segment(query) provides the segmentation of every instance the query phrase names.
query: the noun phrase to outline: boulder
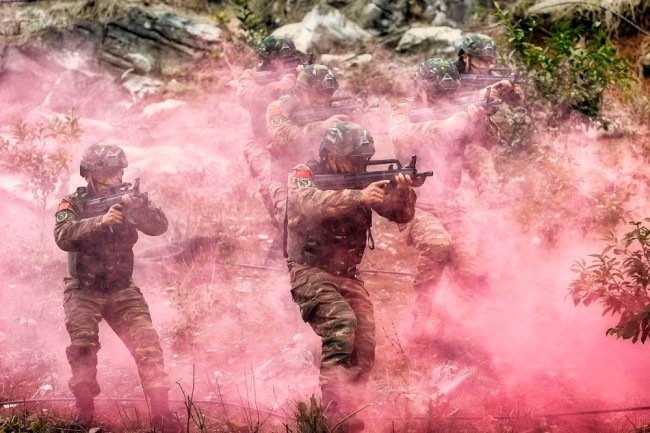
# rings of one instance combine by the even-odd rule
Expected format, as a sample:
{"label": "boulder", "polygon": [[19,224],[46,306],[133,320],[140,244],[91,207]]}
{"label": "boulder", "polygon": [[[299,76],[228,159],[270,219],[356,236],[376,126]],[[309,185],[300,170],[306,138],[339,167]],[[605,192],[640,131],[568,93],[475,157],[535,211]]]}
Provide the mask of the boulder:
{"label": "boulder", "polygon": [[273,34],[284,36],[292,39],[299,50],[303,52],[313,52],[317,54],[335,52],[358,47],[371,40],[373,35],[362,29],[359,25],[348,19],[337,9],[325,3],[320,3],[309,12],[300,23],[292,23],[277,29]]}
{"label": "boulder", "polygon": [[434,57],[453,58],[458,46],[464,35],[461,30],[444,26],[432,26],[430,27],[423,27],[411,28],[403,35],[398,44],[396,50],[399,52],[412,52],[423,53],[427,58]]}
{"label": "boulder", "polygon": [[197,22],[168,12],[156,11],[139,6],[135,6],[129,9],[125,17],[109,22],[106,26],[99,56],[100,60],[120,69],[132,69],[141,74],[159,73],[180,68],[193,61],[200,59],[208,51],[212,50],[215,44],[220,41],[221,32],[219,28],[208,23]]}

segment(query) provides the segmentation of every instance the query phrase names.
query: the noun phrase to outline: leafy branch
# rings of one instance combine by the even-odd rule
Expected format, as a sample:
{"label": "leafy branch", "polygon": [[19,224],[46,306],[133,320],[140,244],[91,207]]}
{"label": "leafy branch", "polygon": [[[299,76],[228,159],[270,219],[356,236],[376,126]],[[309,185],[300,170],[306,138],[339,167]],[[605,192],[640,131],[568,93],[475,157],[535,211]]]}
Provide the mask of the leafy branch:
{"label": "leafy branch", "polygon": [[47,123],[39,122],[32,125],[20,121],[12,125],[8,136],[0,136],[0,166],[9,171],[18,172],[24,180],[27,189],[31,191],[41,208],[45,210],[48,197],[56,188],[62,177],[66,178],[69,170],[70,160],[70,145],[79,142],[82,132],[78,119],[73,109],[62,117],[57,116]]}
{"label": "leafy branch", "polygon": [[500,9],[497,3],[495,13],[498,22],[505,27],[509,45],[516,59],[523,65],[525,77],[530,79],[537,94],[534,99],[540,96],[546,101],[547,108],[554,108],[550,113],[550,120],[560,120],[568,115],[573,110],[599,122],[607,129],[608,123],[601,113],[604,92],[612,86],[629,91],[634,80],[632,70],[628,60],[617,55],[616,49],[610,42],[601,22],[595,20],[590,27],[565,20],[559,20],[553,24],[552,28],[544,28],[541,22],[533,18],[516,21],[510,15],[509,11]]}
{"label": "leafy branch", "polygon": [[[578,274],[578,278],[572,281],[569,288],[575,305],[582,304],[586,306],[598,302],[604,307],[603,314],[620,315],[620,319],[617,325],[606,330],[606,335],[616,335],[616,338],[631,339],[634,344],[640,339],[643,344],[650,334],[650,296],[648,292],[648,285],[650,281],[650,229],[639,221],[629,222],[634,228],[619,240],[611,233],[603,239],[607,243],[601,254],[591,254],[592,261],[589,265],[583,260],[577,261],[570,269]],[[645,223],[650,222],[650,218],[645,218]]]}

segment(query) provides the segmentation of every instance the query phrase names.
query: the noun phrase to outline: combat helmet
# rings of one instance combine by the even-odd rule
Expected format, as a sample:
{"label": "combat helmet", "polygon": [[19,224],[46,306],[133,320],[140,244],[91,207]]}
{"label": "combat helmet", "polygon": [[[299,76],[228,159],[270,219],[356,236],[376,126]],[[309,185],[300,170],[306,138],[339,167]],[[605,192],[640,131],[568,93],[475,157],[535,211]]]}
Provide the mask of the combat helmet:
{"label": "combat helmet", "polygon": [[293,41],[285,37],[273,35],[271,35],[264,38],[260,43],[258,50],[258,55],[264,62],[272,59],[288,59],[286,60],[295,59],[298,53]]}
{"label": "combat helmet", "polygon": [[441,58],[430,58],[421,63],[416,72],[415,77],[415,84],[416,88],[425,90],[428,95],[449,94],[455,93],[460,86],[460,75],[455,65],[448,61]]}
{"label": "combat helmet", "polygon": [[459,57],[465,54],[474,57],[486,58],[492,61],[496,58],[497,53],[496,44],[492,38],[483,34],[472,33],[466,36],[461,43],[458,53]]}
{"label": "combat helmet", "polygon": [[126,156],[123,150],[118,146],[109,142],[102,142],[91,145],[83,152],[80,164],[80,175],[84,176],[89,172],[102,169],[119,168],[126,168],[128,164]]}
{"label": "combat helmet", "polygon": [[305,91],[309,94],[327,94],[332,95],[339,87],[339,85],[334,72],[326,66],[317,64],[313,64],[307,66],[301,70],[296,79],[296,88],[300,90]]}
{"label": "combat helmet", "polygon": [[329,128],[326,132],[320,146],[319,155],[323,162],[329,154],[339,158],[348,157],[352,158],[357,165],[364,163],[375,154],[374,140],[369,131],[357,124],[350,122],[341,122]]}

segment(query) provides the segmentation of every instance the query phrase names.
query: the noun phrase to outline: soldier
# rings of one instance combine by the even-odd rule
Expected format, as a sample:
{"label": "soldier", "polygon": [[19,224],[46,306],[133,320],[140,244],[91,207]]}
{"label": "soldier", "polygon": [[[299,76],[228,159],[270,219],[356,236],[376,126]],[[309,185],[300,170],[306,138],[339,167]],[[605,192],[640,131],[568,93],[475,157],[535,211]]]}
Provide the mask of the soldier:
{"label": "soldier", "polygon": [[432,167],[436,178],[423,186],[413,220],[399,227],[405,234],[408,242],[420,251],[414,283],[415,301],[414,320],[423,326],[432,316],[431,291],[437,284],[447,264],[451,261],[457,282],[472,291],[484,284],[484,274],[477,264],[475,238],[471,233],[471,226],[462,203],[457,200],[456,191],[460,184],[463,169],[467,166],[472,166],[469,172],[474,175],[480,193],[490,195],[497,189],[497,176],[491,159],[479,151],[486,143],[498,139],[495,128],[486,115],[485,109],[471,104],[465,109],[446,118],[415,122],[410,117],[417,108],[444,106],[457,90],[460,84],[460,77],[453,63],[439,58],[432,58],[421,63],[415,75],[416,98],[411,98],[397,105],[393,110],[389,131],[389,136],[398,159],[407,160],[415,153],[423,166]]}
{"label": "soldier", "polygon": [[260,62],[256,68],[245,70],[240,79],[236,93],[237,98],[240,104],[249,111],[252,129],[255,137],[265,139],[269,137],[264,122],[267,105],[280,97],[280,96],[291,93],[295,84],[300,58],[293,42],[287,38],[271,35],[261,41],[258,51],[258,55]]}
{"label": "soldier", "polygon": [[[492,67],[497,56],[497,48],[493,39],[486,35],[473,33],[466,36],[461,43],[458,53],[458,58],[454,64],[461,76],[461,87],[464,88],[462,79],[463,75],[482,75],[487,74]],[[506,103],[514,105],[520,103],[523,98],[520,88],[505,79],[491,86],[493,90],[492,95],[497,96]]]}
{"label": "soldier", "polygon": [[466,36],[461,43],[458,53],[458,58],[454,64],[460,74],[479,74],[484,73],[492,66],[497,55],[496,45],[493,39],[486,35],[473,33]]}
{"label": "soldier", "polygon": [[68,252],[68,276],[64,278],[65,287],[64,298],[65,324],[71,340],[66,353],[72,372],[69,386],[76,399],[77,422],[86,428],[91,425],[94,415],[94,398],[101,392],[97,379],[97,353],[100,348],[98,324],[103,318],[127,346],[135,360],[151,412],[153,426],[166,433],[180,431],[180,424],[171,414],[168,403],[169,379],[164,369],[162,349],[156,332],[153,327],[148,306],[141,292],[132,279],[134,255],[132,249],[138,238],[138,230],[150,236],[162,235],[167,229],[168,223],[163,211],[151,202],[125,194],[121,203],[113,205],[104,215],[86,215],[83,203],[88,199],[106,196],[114,188],[122,183],[123,172],[127,165],[126,155],[120,147],[109,142],[90,145],[84,152],[80,164],[80,174],[87,182],[87,186],[77,188],[76,192],[64,198],[57,209],[54,233],[56,243],[63,250]]}
{"label": "soldier", "polygon": [[[406,223],[413,217],[415,198],[411,178],[400,174],[396,176],[397,188],[385,189],[388,181],[375,182],[362,190],[320,190],[314,186],[312,174],[327,173],[353,173],[374,155],[374,144],[370,133],[357,124],[346,122],[337,124],[328,129],[320,146],[320,163],[316,166],[299,165],[291,170],[288,183],[287,222],[287,261],[290,272],[292,298],[300,308],[301,316],[322,339],[320,382],[323,404],[331,409],[328,416],[334,422],[352,408],[354,398],[350,394],[352,386],[363,386],[374,363],[375,329],[373,307],[363,283],[356,275],[370,233],[373,210],[382,216],[398,223]],[[363,430],[363,421],[353,417],[344,422],[343,430],[353,432]]]}
{"label": "soldier", "polygon": [[290,39],[278,36],[270,35],[261,41],[258,52],[260,63],[256,68],[244,71],[240,80],[236,93],[237,98],[240,104],[249,111],[253,137],[245,146],[243,153],[252,176],[259,180],[259,190],[264,204],[276,229],[281,230],[275,219],[275,212],[268,188],[270,172],[270,158],[267,143],[269,139],[265,116],[268,105],[282,96],[292,92],[295,84],[299,66],[299,53]]}
{"label": "soldier", "polygon": [[324,133],[333,125],[347,120],[348,116],[344,114],[335,114],[325,118],[315,120],[308,123],[302,123],[296,117],[297,113],[303,111],[326,109],[330,107],[335,92],[339,86],[334,72],[325,65],[309,65],[298,74],[297,81],[292,94],[281,98],[273,102],[268,106],[266,115],[267,121],[267,128],[271,137],[268,145],[271,158],[271,182],[269,188],[269,192],[273,200],[277,220],[282,224],[284,220],[284,204],[286,200],[286,179],[282,179],[282,173],[287,173],[296,164],[313,158],[317,150],[310,147],[310,143],[320,142]]}

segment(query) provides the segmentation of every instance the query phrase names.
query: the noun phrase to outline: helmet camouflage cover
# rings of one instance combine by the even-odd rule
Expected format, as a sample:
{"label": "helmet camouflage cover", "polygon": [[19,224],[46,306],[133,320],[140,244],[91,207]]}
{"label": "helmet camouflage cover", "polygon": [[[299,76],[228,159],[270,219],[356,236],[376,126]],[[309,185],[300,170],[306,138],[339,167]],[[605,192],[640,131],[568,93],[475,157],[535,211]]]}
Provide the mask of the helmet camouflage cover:
{"label": "helmet camouflage cover", "polygon": [[330,127],[325,134],[319,150],[319,154],[322,160],[328,155],[333,155],[337,157],[349,157],[362,160],[364,162],[374,155],[375,152],[374,141],[368,130],[357,124],[349,122],[342,122]]}
{"label": "helmet camouflage cover", "polygon": [[473,33],[475,34],[470,34],[464,38],[460,46],[458,54],[461,56],[465,53],[473,57],[483,57],[491,60],[495,58],[497,54],[496,45],[493,39],[486,35]]}
{"label": "helmet camouflage cover", "polygon": [[430,58],[421,63],[416,72],[415,77],[415,84],[417,88],[423,89],[429,94],[446,94],[455,93],[460,85],[460,76],[455,65],[449,61],[439,58]]}
{"label": "helmet camouflage cover", "polygon": [[82,177],[88,172],[100,169],[121,168],[126,168],[128,164],[126,156],[123,150],[117,145],[110,143],[97,143],[90,146],[83,152],[80,164],[80,173]]}
{"label": "helmet camouflage cover", "polygon": [[260,43],[258,51],[259,57],[265,60],[268,60],[278,58],[293,58],[297,56],[297,51],[293,41],[285,37],[271,35],[264,38]]}
{"label": "helmet camouflage cover", "polygon": [[340,87],[333,71],[326,66],[317,64],[313,64],[307,66],[301,70],[297,77],[296,84],[306,89],[310,92],[321,93],[328,93],[332,94]]}

